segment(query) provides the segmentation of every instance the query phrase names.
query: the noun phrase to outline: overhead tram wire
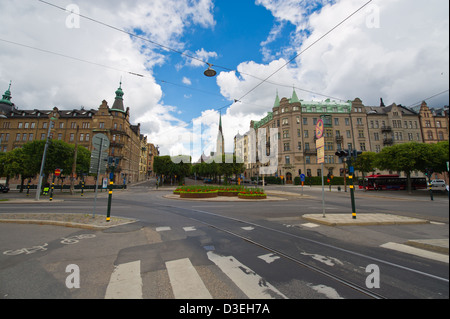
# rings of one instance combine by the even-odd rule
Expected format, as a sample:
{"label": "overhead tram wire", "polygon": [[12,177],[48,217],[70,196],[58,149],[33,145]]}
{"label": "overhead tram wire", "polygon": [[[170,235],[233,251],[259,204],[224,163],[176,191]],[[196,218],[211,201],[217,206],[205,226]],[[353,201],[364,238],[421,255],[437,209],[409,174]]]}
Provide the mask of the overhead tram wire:
{"label": "overhead tram wire", "polygon": [[[134,72],[125,70],[99,63],[94,62],[68,55],[49,50],[39,48],[24,44],[4,39],[0,38],[0,41],[22,47],[38,51],[44,53],[62,57],[68,59],[101,67],[123,73],[131,75],[142,78],[151,78],[148,76]],[[157,82],[169,84],[175,86],[180,87],[191,90],[201,92],[205,94],[214,95],[220,97],[224,97],[219,94],[198,89],[192,87],[179,84],[168,81],[154,77],[153,77]]]}
{"label": "overhead tram wire", "polygon": [[244,98],[264,83],[273,76],[284,68],[295,60],[301,55],[324,38],[356,14],[364,8],[370,3],[374,0],[370,0],[355,11],[327,32],[320,37],[294,57],[278,69],[249,91],[238,100],[242,100]]}
{"label": "overhead tram wire", "polygon": [[422,100],[419,102],[414,103],[409,106],[408,107],[408,108],[412,108],[416,106],[421,105],[422,102],[425,101],[429,100],[436,97],[448,92],[449,92],[449,89],[446,90],[441,92],[427,98]]}
{"label": "overhead tram wire", "polygon": [[[235,101],[241,101],[245,96],[265,82],[278,86],[293,87],[267,80],[271,77],[293,61],[301,54],[330,33],[339,26],[363,8],[369,4],[373,0],[371,0],[363,6],[336,26],[321,37],[295,57],[289,61],[283,66],[278,70],[265,79],[255,76],[251,74],[216,64],[210,63],[199,58],[180,51],[147,38],[125,30],[101,21],[79,13],[73,12],[71,13],[92,22],[93,22],[135,38],[145,41],[159,47],[163,48],[165,50],[173,52],[191,59],[196,60],[205,64],[228,71],[237,72],[243,75],[246,75],[256,79],[262,81],[260,84],[245,95],[239,99],[235,99]],[[65,8],[49,2],[44,0],[36,0],[42,3],[53,7],[66,12],[68,11]],[[342,101],[346,101],[345,100],[333,97],[323,94],[299,88],[298,89],[313,94],[335,99]],[[133,74],[139,76],[139,74]]]}

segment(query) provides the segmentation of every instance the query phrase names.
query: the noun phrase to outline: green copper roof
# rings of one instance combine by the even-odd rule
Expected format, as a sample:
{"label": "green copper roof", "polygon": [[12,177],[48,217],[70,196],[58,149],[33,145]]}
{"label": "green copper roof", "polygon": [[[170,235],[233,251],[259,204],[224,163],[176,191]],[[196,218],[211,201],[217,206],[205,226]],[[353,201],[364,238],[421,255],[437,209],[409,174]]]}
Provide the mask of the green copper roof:
{"label": "green copper roof", "polygon": [[276,96],[276,97],[274,105],[274,107],[279,107],[280,105],[280,100],[278,94],[278,90]]}
{"label": "green copper roof", "polygon": [[294,88],[292,97],[290,101],[292,103],[300,102],[300,100],[299,100],[295,90]]}
{"label": "green copper roof", "polygon": [[123,101],[124,92],[123,91],[121,87],[122,82],[120,82],[120,86],[119,87],[116,91],[115,93],[116,95],[114,103],[111,109],[112,110],[116,111],[125,112]]}
{"label": "green copper roof", "polygon": [[2,95],[2,100],[0,100],[0,103],[6,104],[11,106],[14,104],[11,101],[12,96],[11,93],[10,89],[11,87],[11,80],[9,86],[9,87],[7,91],[6,90],[3,96]]}

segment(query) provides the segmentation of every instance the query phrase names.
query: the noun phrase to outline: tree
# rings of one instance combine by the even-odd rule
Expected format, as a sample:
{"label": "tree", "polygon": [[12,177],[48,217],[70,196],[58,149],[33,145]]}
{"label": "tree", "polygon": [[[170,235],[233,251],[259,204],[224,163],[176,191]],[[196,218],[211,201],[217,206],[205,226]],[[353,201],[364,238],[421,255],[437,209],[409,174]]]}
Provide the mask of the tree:
{"label": "tree", "polygon": [[176,176],[177,180],[181,181],[190,173],[191,169],[191,162],[190,164],[191,158],[188,156],[183,156],[177,160],[176,158],[174,159],[170,156],[157,156],[155,158],[153,167],[156,174],[160,175],[164,175],[164,177],[168,177],[172,178]]}
{"label": "tree", "polygon": [[424,171],[425,167],[430,161],[430,157],[432,156],[430,144],[419,143],[415,142],[411,142],[396,145],[384,148],[376,157],[375,166],[383,170],[387,170],[400,171],[405,173],[407,177],[407,184],[408,192],[411,193],[411,172],[418,170],[420,171]]}
{"label": "tree", "polygon": [[[24,144],[22,148],[18,148],[3,155],[2,166],[3,173],[9,177],[21,175],[22,179],[22,185],[25,178],[33,177],[39,175],[45,145],[46,141],[35,141]],[[51,140],[49,146],[47,153],[46,162],[44,168],[44,173],[47,178],[58,168],[63,170],[68,175],[72,170],[74,147],[75,146],[61,141]],[[77,173],[79,174],[88,172],[90,163],[90,151],[83,147],[79,146],[77,161]]]}
{"label": "tree", "polygon": [[363,176],[363,181],[365,181],[365,173],[373,172],[375,170],[376,166],[376,161],[377,153],[373,152],[363,152],[362,154],[358,156],[356,160],[353,163],[355,170],[362,172]]}

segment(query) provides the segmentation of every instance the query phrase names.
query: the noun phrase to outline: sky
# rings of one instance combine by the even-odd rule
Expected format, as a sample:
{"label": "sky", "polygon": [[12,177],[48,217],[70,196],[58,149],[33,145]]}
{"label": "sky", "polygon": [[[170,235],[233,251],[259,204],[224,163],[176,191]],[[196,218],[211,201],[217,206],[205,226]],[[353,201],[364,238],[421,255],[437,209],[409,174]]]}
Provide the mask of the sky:
{"label": "sky", "polygon": [[[244,134],[249,130],[251,120],[260,120],[272,110],[276,95],[290,98],[294,89],[301,100],[353,100],[358,97],[368,106],[378,106],[382,97],[386,106],[394,103],[409,107],[426,100],[429,106],[438,108],[449,104],[449,0],[374,0],[367,4],[368,0],[100,0],[93,1],[85,0],[0,0],[0,93],[5,92],[11,80],[12,100],[19,109],[50,109],[56,106],[60,109],[97,109],[104,99],[112,106],[116,90],[122,81],[125,108],[129,106],[132,124],[140,123],[142,134],[147,135],[149,142],[158,146],[162,155],[191,155],[195,158],[215,150],[220,115],[222,120],[226,152],[233,152],[233,138],[237,133]],[[217,73],[216,77],[206,77],[203,73],[208,67],[208,62]]]}

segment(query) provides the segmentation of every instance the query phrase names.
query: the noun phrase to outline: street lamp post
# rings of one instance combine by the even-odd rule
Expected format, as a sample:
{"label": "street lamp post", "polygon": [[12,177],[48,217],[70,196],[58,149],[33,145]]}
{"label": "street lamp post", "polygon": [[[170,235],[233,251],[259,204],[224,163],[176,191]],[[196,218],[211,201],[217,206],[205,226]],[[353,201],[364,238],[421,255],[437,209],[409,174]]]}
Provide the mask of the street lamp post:
{"label": "street lamp post", "polygon": [[56,118],[52,117],[49,124],[46,142],[43,155],[39,176],[39,180],[36,192],[36,199],[34,200],[39,201],[40,199],[40,191],[42,186],[43,174],[49,144],[50,144],[50,134],[53,123],[53,121],[56,121]]}

